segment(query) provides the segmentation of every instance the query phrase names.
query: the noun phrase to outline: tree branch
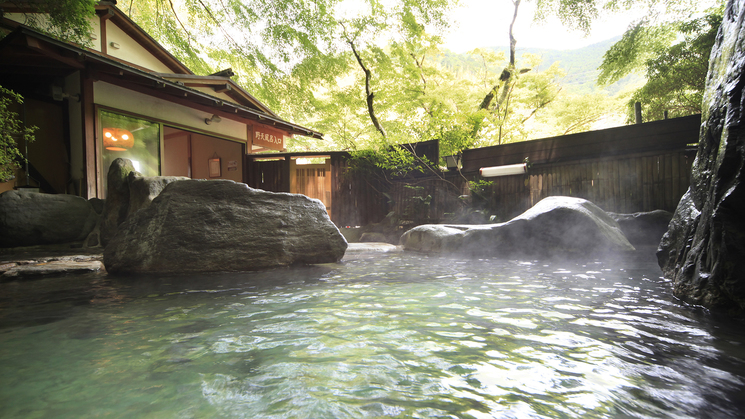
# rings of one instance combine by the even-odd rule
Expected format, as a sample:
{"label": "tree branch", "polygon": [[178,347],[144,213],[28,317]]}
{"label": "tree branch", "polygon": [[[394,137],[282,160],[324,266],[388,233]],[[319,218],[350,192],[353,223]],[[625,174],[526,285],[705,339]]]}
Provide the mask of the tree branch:
{"label": "tree branch", "polygon": [[419,61],[414,53],[410,53],[410,55],[414,60],[420,72],[420,79],[422,80],[423,84],[423,88],[422,93],[424,94],[426,90],[427,84],[427,82],[424,76],[423,65],[424,60],[425,56],[424,55],[420,63],[420,61]]}
{"label": "tree branch", "polygon": [[349,44],[357,61],[365,75],[366,102],[367,102],[368,113],[374,126],[383,137],[387,136],[386,132],[380,123],[375,113],[374,106],[374,93],[371,88],[370,81],[371,83],[371,72],[365,65],[362,60],[361,56],[357,50],[355,44],[355,40],[350,37],[343,23],[341,23],[344,30],[344,35],[348,44]]}

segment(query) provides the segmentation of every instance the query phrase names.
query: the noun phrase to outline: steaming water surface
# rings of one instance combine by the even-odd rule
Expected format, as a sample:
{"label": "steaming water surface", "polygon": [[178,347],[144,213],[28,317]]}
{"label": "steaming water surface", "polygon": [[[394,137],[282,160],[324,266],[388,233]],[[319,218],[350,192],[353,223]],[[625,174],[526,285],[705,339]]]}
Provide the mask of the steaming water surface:
{"label": "steaming water surface", "polygon": [[359,258],[336,265],[275,270],[268,272],[193,277],[115,278],[104,276],[72,276],[0,284],[0,417],[78,418],[83,417],[194,418],[212,417],[275,418],[418,417],[549,417],[738,417],[745,413],[745,355],[742,322],[719,318],[676,301],[653,261],[561,262],[475,260],[467,261],[398,254]]}

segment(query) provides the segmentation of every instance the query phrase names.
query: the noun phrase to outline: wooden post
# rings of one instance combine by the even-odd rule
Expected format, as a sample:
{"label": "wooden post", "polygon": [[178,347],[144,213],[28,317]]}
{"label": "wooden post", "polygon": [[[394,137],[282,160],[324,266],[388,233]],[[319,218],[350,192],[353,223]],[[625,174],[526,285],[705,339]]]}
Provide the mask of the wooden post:
{"label": "wooden post", "polygon": [[84,159],[85,167],[83,180],[85,184],[81,191],[81,197],[88,199],[95,197],[103,197],[103,187],[99,182],[99,164],[97,160],[95,121],[94,89],[93,85],[94,81],[90,76],[89,71],[81,71],[82,125],[83,123],[83,141]]}

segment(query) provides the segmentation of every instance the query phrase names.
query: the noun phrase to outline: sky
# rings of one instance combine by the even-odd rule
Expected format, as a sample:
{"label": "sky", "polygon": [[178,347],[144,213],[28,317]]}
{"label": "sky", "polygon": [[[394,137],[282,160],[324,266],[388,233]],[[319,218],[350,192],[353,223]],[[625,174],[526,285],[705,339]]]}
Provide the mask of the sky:
{"label": "sky", "polygon": [[[514,8],[511,0],[462,0],[462,6],[449,14],[453,17],[452,29],[445,37],[444,47],[456,53],[463,53],[478,47],[497,46],[507,46],[509,42],[508,31]],[[514,32],[518,49],[532,47],[565,50],[577,49],[589,45],[623,34],[629,24],[641,16],[632,12],[601,18],[594,23],[592,33],[586,37],[583,32],[567,30],[555,17],[542,24],[533,23],[534,7],[532,3],[523,1],[520,6]]]}

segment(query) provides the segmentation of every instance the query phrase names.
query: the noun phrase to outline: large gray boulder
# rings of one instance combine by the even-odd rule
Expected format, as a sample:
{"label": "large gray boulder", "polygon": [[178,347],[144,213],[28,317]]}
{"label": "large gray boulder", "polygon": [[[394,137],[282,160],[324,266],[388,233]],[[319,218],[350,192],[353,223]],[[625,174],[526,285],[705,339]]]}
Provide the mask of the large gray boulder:
{"label": "large gray boulder", "polygon": [[288,265],[338,262],[342,258],[347,247],[347,242],[329,218],[324,206],[320,201],[302,195],[269,192],[250,188],[245,184],[224,180],[187,180],[168,184],[149,206],[134,213],[122,225],[104,250],[104,262],[107,272],[114,274],[158,273],[192,273],[254,270]]}
{"label": "large gray boulder", "polygon": [[105,246],[116,233],[120,224],[124,222],[127,217],[129,206],[129,194],[128,175],[136,170],[135,169],[130,159],[116,158],[109,167],[107,175],[107,188],[100,229],[100,241]]}
{"label": "large gray boulder", "polygon": [[129,193],[129,204],[127,216],[133,214],[141,209],[146,208],[160,193],[169,183],[182,180],[188,180],[191,178],[176,176],[161,176],[147,177],[143,176],[138,172],[134,171],[129,173],[128,177]]}
{"label": "large gray boulder", "polygon": [[71,195],[59,194],[48,194],[28,192],[21,192],[13,190],[0,194],[0,247],[14,247],[66,243],[84,240],[95,226],[99,217],[91,204],[83,198]]}
{"label": "large gray boulder", "polygon": [[522,256],[542,258],[595,255],[607,252],[620,252],[633,251],[634,247],[627,240],[614,220],[601,209],[589,201],[583,199],[570,197],[547,197],[524,213],[505,223],[481,225],[422,225],[406,232],[401,239],[403,249],[428,253],[448,253],[462,255],[508,257]]}
{"label": "large gray boulder", "polygon": [[712,53],[706,85],[698,152],[692,167],[691,186],[678,205],[668,231],[663,238],[658,251],[658,260],[665,276],[672,280],[674,294],[683,300],[711,308],[736,311],[745,311],[745,190],[745,141],[743,100],[745,89],[745,0],[728,2]]}
{"label": "large gray boulder", "polygon": [[145,177],[134,169],[132,162],[127,159],[117,158],[112,162],[107,175],[107,195],[104,206],[103,219],[101,227],[101,241],[104,246],[113,238],[121,224],[132,214],[143,208],[147,207],[166,185],[172,182],[182,180],[188,180],[188,177],[166,176]]}

